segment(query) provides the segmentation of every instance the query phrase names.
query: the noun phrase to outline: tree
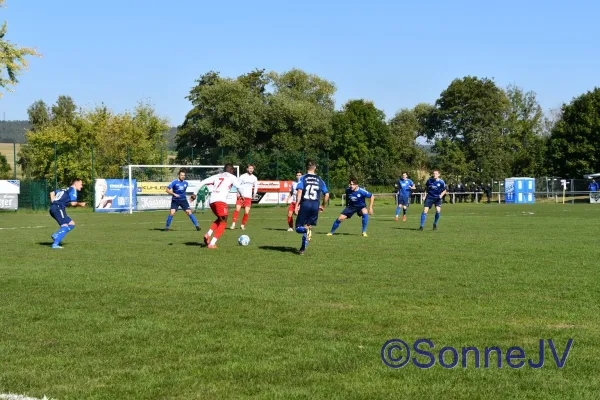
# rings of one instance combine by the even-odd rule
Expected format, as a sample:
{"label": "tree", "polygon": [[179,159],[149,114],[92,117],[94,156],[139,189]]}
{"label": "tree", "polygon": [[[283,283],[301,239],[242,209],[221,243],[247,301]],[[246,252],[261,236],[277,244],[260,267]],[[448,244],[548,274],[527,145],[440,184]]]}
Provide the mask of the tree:
{"label": "tree", "polygon": [[386,122],[384,112],[376,108],[372,102],[364,100],[351,100],[346,103],[333,119],[333,139],[332,154],[334,154],[332,169],[334,183],[341,186],[346,184],[349,177],[353,176],[361,182],[369,182],[373,184],[390,184],[400,175],[400,154],[396,150],[394,139]]}
{"label": "tree", "polygon": [[417,177],[420,170],[426,169],[427,160],[427,156],[423,150],[417,144],[416,139],[424,134],[427,115],[432,111],[433,106],[424,103],[416,106],[412,109],[403,109],[396,113],[389,123],[390,131],[392,138],[392,146],[391,151],[397,156],[400,161],[398,167],[405,172],[410,172],[411,176]]}
{"label": "tree", "polygon": [[293,174],[293,170],[302,168],[302,160],[315,157],[327,151],[331,145],[331,122],[334,112],[333,96],[336,87],[332,83],[317,76],[295,69],[281,74],[257,69],[234,79],[222,77],[217,72],[209,71],[201,76],[187,98],[191,101],[193,107],[178,130],[176,141],[179,160],[189,160],[193,147],[195,158],[201,158],[201,163],[218,163],[226,161],[238,163],[252,161],[263,174],[287,176]]}
{"label": "tree", "polygon": [[90,110],[75,111],[76,107],[70,98],[62,96],[52,108],[53,114],[49,122],[27,133],[27,144],[21,148],[19,162],[27,178],[42,179],[54,182],[54,145],[57,151],[57,180],[60,185],[68,184],[73,177],[79,177],[88,183],[92,176],[92,147],[94,148],[95,164],[94,176],[109,178],[122,176],[121,167],[129,163],[140,164],[159,164],[162,151],[166,148],[166,134],[170,128],[166,120],[157,116],[154,110],[148,105],[141,103],[133,111],[115,115],[105,106],[99,106]]}
{"label": "tree", "polygon": [[555,176],[561,176],[567,178],[581,178],[584,174],[600,171],[600,157],[598,151],[600,147],[600,88],[596,88],[574,99],[570,104],[562,105],[562,118],[556,124],[551,133],[548,146],[548,166]]}
{"label": "tree", "polygon": [[50,112],[48,107],[43,100],[38,100],[31,105],[27,110],[29,118],[29,121],[32,126],[31,130],[35,131],[41,128],[45,125],[50,122]]}
{"label": "tree", "polygon": [[472,165],[474,178],[483,181],[488,181],[495,177],[507,176],[510,166],[510,157],[505,128],[505,116],[509,113],[510,105],[504,92],[490,79],[473,77],[468,76],[462,79],[456,79],[441,94],[428,118],[426,133],[428,140],[432,142],[442,139],[447,139],[456,143],[468,161],[472,161]]}
{"label": "tree", "polygon": [[9,179],[11,176],[10,172],[11,168],[7,160],[6,156],[0,154],[0,179]]}
{"label": "tree", "polygon": [[[21,48],[5,39],[7,31],[7,24],[5,21],[0,29],[0,87],[10,91],[18,82],[17,76],[29,67],[26,56],[39,56],[35,49],[29,48]],[[0,8],[4,6],[5,0],[0,0]],[[4,95],[0,92],[0,98]]]}
{"label": "tree", "polygon": [[505,91],[510,104],[510,108],[506,122],[509,146],[512,153],[511,167],[513,176],[540,176],[544,174],[544,166],[545,162],[544,158],[546,141],[543,137],[544,125],[544,118],[541,106],[537,103],[535,91],[524,92],[520,87],[510,85]]}

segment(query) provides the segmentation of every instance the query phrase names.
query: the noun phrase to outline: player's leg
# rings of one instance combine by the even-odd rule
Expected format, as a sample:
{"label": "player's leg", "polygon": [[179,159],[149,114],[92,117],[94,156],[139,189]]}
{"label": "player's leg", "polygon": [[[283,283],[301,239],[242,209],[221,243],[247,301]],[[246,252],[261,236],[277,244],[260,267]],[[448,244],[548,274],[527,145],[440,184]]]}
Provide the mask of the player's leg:
{"label": "player's leg", "polygon": [[288,208],[287,223],[288,221],[288,231],[293,231],[293,216],[295,208],[295,203],[291,203],[289,207]]}
{"label": "player's leg", "polygon": [[403,212],[402,221],[405,222],[407,218],[407,211],[410,203],[409,202],[408,196],[406,196],[403,200],[402,209],[403,207]]}
{"label": "player's leg", "polygon": [[228,222],[228,207],[226,203],[214,203],[217,205],[216,208],[217,217],[216,225],[216,229],[214,230],[214,234],[208,246],[210,248],[216,248],[216,244],[219,238],[221,237],[225,230]]}
{"label": "player's leg", "polygon": [[245,228],[246,223],[247,223],[251,208],[251,199],[245,199],[244,210],[245,211],[244,215],[242,219],[241,229],[244,230]]}
{"label": "player's leg", "polygon": [[441,211],[441,207],[440,205],[436,205],[436,212],[434,220],[434,226],[433,224],[434,230],[437,230],[437,225],[440,217]]}
{"label": "player's leg", "polygon": [[56,249],[63,248],[59,245],[65,237],[70,231],[74,229],[75,223],[71,218],[67,216],[64,210],[58,209],[60,229],[53,235],[54,241],[51,248]]}
{"label": "player's leg", "polygon": [[302,235],[302,239],[301,246],[299,250],[299,254],[303,255],[308,243],[308,235],[309,227],[308,222],[308,213],[309,209],[308,205],[303,205],[300,210],[296,219],[296,232]]}
{"label": "player's leg", "polygon": [[179,207],[177,203],[176,202],[172,200],[170,210],[166,223],[165,231],[169,231],[173,218],[176,212]]}
{"label": "player's leg", "polygon": [[343,221],[348,218],[346,211],[345,209],[340,215],[334,222],[330,231],[327,235],[330,236],[332,236]]}
{"label": "player's leg", "polygon": [[428,211],[430,206],[429,207],[428,202],[426,199],[426,203],[423,209],[423,212],[421,216],[421,222],[419,230],[423,230],[425,223]]}
{"label": "player's leg", "polygon": [[401,202],[401,195],[398,193],[396,196],[397,207],[396,210],[395,220],[398,221],[400,212],[401,210],[402,205]]}
{"label": "player's leg", "polygon": [[235,226],[241,209],[243,204],[240,198],[238,198],[236,202],[236,205],[232,220],[232,224],[230,228],[231,229],[235,229]]}
{"label": "player's leg", "polygon": [[185,209],[186,214],[187,214],[191,221],[194,225],[197,231],[200,231],[200,227],[198,222],[191,210],[189,207],[186,211]]}
{"label": "player's leg", "polygon": [[369,218],[369,214],[367,208],[365,207],[358,213],[362,218],[362,233],[361,233],[363,237],[367,237],[367,229]]}

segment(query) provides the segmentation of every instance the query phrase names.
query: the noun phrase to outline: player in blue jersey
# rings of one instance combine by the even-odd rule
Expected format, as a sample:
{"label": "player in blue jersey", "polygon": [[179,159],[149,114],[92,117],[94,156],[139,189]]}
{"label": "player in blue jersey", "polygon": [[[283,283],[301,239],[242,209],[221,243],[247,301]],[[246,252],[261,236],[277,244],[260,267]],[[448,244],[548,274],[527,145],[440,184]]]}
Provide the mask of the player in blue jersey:
{"label": "player in blue jersey", "polygon": [[442,199],[447,192],[446,186],[443,180],[438,176],[440,175],[438,170],[433,170],[433,176],[426,183],[426,189],[423,212],[421,218],[421,224],[419,230],[423,231],[428,211],[431,206],[435,205],[436,211],[433,228],[436,231],[441,211]]}
{"label": "player in blue jersey", "polygon": [[167,187],[166,192],[172,195],[171,207],[169,215],[167,219],[165,231],[169,231],[172,220],[177,210],[181,207],[186,213],[198,231],[201,229],[195,217],[192,213],[191,208],[185,194],[187,193],[188,183],[185,179],[185,171],[180,171],[177,179],[170,183]]}
{"label": "player in blue jersey", "polygon": [[[347,205],[338,218],[334,222],[330,232],[326,235],[333,236],[335,232],[342,222],[343,220],[351,218],[355,213],[362,218],[362,236],[367,237],[367,228],[369,216],[373,214],[373,210],[374,196],[369,192],[363,188],[359,187],[355,178],[351,178],[349,181],[349,186],[346,190]],[[367,211],[366,200],[366,198],[370,199],[369,208]]]}
{"label": "player in blue jersey", "polygon": [[417,189],[412,180],[408,179],[407,173],[403,173],[401,178],[398,182],[398,189],[397,206],[395,220],[398,221],[401,208],[403,212],[402,221],[406,221],[407,210],[409,206],[410,202],[411,190]]}
{"label": "player in blue jersey", "polygon": [[[295,213],[297,214],[296,225],[296,232],[303,234],[302,239],[302,244],[299,250],[299,254],[303,255],[309,242],[312,240],[312,227],[317,225],[318,216],[320,211],[323,211],[329,198],[328,190],[323,180],[315,172],[317,167],[314,161],[307,162],[307,173],[300,178],[296,187],[297,191],[297,199]],[[322,202],[320,202],[322,193],[324,195]]]}
{"label": "player in blue jersey", "polygon": [[66,234],[75,228],[75,222],[66,214],[66,207],[70,206],[74,207],[78,206],[83,207],[87,204],[83,202],[77,202],[77,192],[81,191],[82,187],[82,179],[74,179],[69,188],[65,189],[56,190],[50,193],[51,206],[49,211],[51,216],[56,220],[60,227],[51,237],[53,241],[52,248],[55,249],[61,249],[60,243],[65,238]]}

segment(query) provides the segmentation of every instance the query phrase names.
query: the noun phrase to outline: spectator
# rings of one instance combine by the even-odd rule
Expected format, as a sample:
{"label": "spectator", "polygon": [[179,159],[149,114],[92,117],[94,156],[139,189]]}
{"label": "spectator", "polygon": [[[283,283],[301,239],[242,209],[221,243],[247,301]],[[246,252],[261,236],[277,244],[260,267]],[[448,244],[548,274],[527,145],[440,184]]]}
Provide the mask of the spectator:
{"label": "spectator", "polygon": [[596,192],[600,190],[600,185],[594,180],[596,179],[592,179],[591,183],[589,184],[588,189],[591,192]]}
{"label": "spectator", "polygon": [[485,188],[485,193],[487,198],[487,202],[488,204],[491,203],[492,189],[491,185],[489,184],[487,184]]}

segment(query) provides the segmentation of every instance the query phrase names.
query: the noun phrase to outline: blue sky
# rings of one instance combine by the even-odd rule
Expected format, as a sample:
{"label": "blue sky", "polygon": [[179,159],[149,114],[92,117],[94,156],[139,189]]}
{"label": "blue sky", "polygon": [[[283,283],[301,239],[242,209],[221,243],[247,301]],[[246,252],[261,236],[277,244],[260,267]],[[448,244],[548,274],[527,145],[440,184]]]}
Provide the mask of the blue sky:
{"label": "blue sky", "polygon": [[600,29],[596,19],[600,12],[600,2],[586,1],[421,1],[322,1],[306,0],[297,2],[257,1],[205,1],[107,0],[100,2],[84,0],[8,0],[8,8],[0,10],[0,21],[9,21],[8,39],[21,45],[37,47],[44,57],[31,60],[30,71],[22,75],[15,93],[7,93],[0,101],[0,117],[5,113],[7,119],[26,119],[26,108],[38,98],[52,104],[60,94],[71,95],[79,106],[92,106],[103,102],[117,112],[132,108],[141,100],[149,102],[174,125],[180,124],[191,106],[185,97],[197,78],[206,71],[215,70],[226,76],[235,77],[258,67],[281,72],[296,67],[333,81],[337,87],[336,101],[338,108],[349,99],[365,98],[372,101],[390,117],[398,110],[422,102],[432,103],[454,78],[470,75],[493,78],[501,87],[511,83],[536,92],[545,112],[600,84]]}

